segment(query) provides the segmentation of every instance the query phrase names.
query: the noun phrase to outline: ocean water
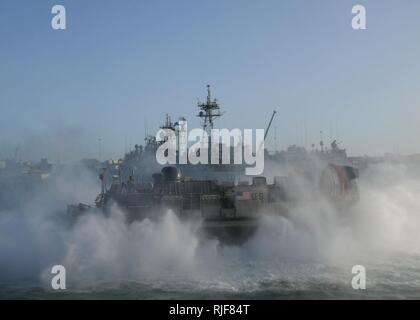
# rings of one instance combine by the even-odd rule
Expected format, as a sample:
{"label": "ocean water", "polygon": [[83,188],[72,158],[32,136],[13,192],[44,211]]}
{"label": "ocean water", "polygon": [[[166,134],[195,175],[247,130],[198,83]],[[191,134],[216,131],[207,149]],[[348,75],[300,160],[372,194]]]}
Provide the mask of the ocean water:
{"label": "ocean water", "polygon": [[[60,201],[53,205],[44,199],[50,199],[51,193],[18,212],[3,212],[0,216],[0,299],[408,299],[420,299],[420,181],[409,176],[405,166],[378,166],[359,180],[361,201],[345,212],[339,212],[323,202],[302,205],[294,209],[289,219],[271,213],[263,219],[255,235],[240,246],[223,246],[216,240],[202,240],[196,234],[198,224],[181,222],[170,210],[158,223],[146,220],[127,225],[122,212],[117,207],[109,217],[93,214],[83,216],[71,227],[65,224],[55,210],[61,205]],[[66,291],[51,290],[51,267],[58,263],[66,268]],[[352,267],[360,264],[366,269],[366,290],[353,290],[352,285]]]}
{"label": "ocean water", "polygon": [[[282,218],[275,217],[268,221],[251,240],[240,247],[223,247],[216,241],[201,242],[171,213],[158,225],[142,222],[136,228],[124,230],[128,236],[118,240],[121,225],[113,225],[123,222],[114,217],[104,223],[112,223],[95,231],[91,224],[97,225],[99,217],[93,217],[82,223],[85,228],[68,240],[70,249],[58,261],[66,267],[67,289],[63,291],[50,290],[50,269],[45,267],[43,259],[32,269],[30,265],[20,271],[21,276],[4,279],[0,286],[0,299],[408,299],[420,299],[420,255],[406,252],[363,252],[359,254],[351,250],[334,245],[325,252],[306,242],[313,240],[312,235],[306,237],[295,231],[292,224]],[[363,265],[366,270],[366,290],[354,290],[351,286],[353,265]],[[104,239],[109,232],[117,236],[110,239]],[[133,241],[125,251],[126,241]],[[184,232],[184,236],[174,236],[178,232]],[[113,246],[107,241],[120,243]]]}
{"label": "ocean water", "polygon": [[420,299],[420,272],[418,267],[420,262],[420,256],[401,256],[393,259],[366,266],[367,270],[367,279],[366,290],[354,290],[351,286],[351,270],[317,264],[278,261],[274,262],[250,261],[246,263],[230,264],[226,266],[225,274],[211,278],[202,278],[177,275],[164,275],[155,278],[134,280],[114,279],[99,281],[83,288],[73,288],[69,286],[66,290],[56,291],[28,282],[22,281],[19,285],[13,284],[2,284],[0,291],[0,299],[155,299]]}

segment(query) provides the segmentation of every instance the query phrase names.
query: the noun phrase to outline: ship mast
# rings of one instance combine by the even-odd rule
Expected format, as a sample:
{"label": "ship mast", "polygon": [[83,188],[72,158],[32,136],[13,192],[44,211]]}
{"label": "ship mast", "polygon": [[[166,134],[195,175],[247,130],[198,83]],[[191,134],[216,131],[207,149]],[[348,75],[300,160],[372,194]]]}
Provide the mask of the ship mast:
{"label": "ship mast", "polygon": [[[170,118],[169,114],[166,114],[165,122],[160,128],[164,130],[171,130],[175,132],[175,125],[171,120],[171,116]],[[164,141],[167,141],[167,137],[166,138],[165,136]]]}
{"label": "ship mast", "polygon": [[207,85],[207,98],[206,103],[198,103],[198,106],[200,110],[198,116],[199,117],[203,119],[203,130],[208,133],[209,138],[214,125],[214,120],[222,115],[220,112],[220,108],[217,102],[217,98],[212,100],[211,95],[210,85]]}

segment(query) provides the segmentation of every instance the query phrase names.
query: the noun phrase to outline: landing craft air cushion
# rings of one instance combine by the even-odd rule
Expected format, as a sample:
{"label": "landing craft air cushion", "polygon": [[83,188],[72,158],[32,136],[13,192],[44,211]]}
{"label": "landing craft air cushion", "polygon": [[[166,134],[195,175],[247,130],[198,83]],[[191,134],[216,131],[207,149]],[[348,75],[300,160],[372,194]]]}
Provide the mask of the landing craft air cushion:
{"label": "landing craft air cushion", "polygon": [[[299,157],[300,161],[293,160],[294,172],[284,177],[274,177],[272,183],[268,183],[265,176],[254,176],[251,180],[243,174],[244,166],[232,164],[194,165],[189,164],[161,167],[160,171],[148,175],[143,172],[137,176],[134,169],[143,166],[130,155],[128,165],[122,162],[111,168],[105,168],[100,177],[102,181],[102,190],[95,202],[95,206],[81,204],[68,206],[68,212],[71,217],[77,217],[81,214],[91,211],[99,212],[108,215],[116,205],[126,213],[128,223],[145,219],[157,220],[170,210],[183,221],[195,221],[200,224],[199,233],[206,237],[215,237],[225,244],[233,244],[245,242],[257,229],[261,218],[267,215],[278,215],[289,217],[292,208],[305,202],[325,200],[338,208],[343,209],[352,205],[358,201],[359,197],[356,180],[358,175],[357,169],[344,162],[346,156],[344,150],[338,148],[334,140],[331,152],[295,153],[291,151],[278,157],[271,157],[270,161],[282,161],[291,154]],[[203,129],[213,130],[213,119],[220,116],[218,103],[211,99],[209,86],[207,102],[199,105],[200,109],[199,117],[204,119]],[[144,149],[155,152],[160,142],[153,140],[153,148],[148,145]],[[168,116],[164,128],[173,128],[172,124]],[[275,115],[274,111],[266,131],[265,138]],[[123,177],[121,167],[129,172],[128,177]],[[112,181],[108,189],[107,181],[110,177]],[[136,153],[140,149],[144,153],[143,148],[136,146]],[[339,153],[340,163],[334,160]],[[107,173],[113,169],[114,176]],[[155,170],[160,166],[154,166]]]}

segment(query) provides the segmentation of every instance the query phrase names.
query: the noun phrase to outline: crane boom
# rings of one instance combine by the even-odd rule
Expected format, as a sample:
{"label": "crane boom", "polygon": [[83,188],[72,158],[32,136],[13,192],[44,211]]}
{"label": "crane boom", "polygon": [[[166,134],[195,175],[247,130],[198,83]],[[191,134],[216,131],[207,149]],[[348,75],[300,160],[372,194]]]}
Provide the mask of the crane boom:
{"label": "crane boom", "polygon": [[264,141],[265,141],[267,136],[273,120],[276,113],[277,113],[276,110],[274,110],[268,125],[266,131],[265,130]]}

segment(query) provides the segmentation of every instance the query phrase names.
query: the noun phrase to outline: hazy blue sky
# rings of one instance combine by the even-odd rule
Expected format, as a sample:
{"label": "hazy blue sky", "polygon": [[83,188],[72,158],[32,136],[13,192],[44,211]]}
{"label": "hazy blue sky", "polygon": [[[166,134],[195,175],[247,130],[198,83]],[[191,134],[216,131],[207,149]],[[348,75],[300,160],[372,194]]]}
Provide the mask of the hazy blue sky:
{"label": "hazy blue sky", "polygon": [[[154,133],[168,111],[174,118],[185,115],[190,121],[190,126],[198,126],[196,98],[205,99],[205,85],[209,83],[226,114],[219,122],[219,127],[264,128],[274,108],[279,112],[273,126],[277,128],[277,146],[282,149],[293,143],[305,144],[304,128],[306,123],[308,144],[319,141],[319,131],[323,129],[326,140],[336,135],[336,122],[339,137],[350,154],[381,154],[388,151],[406,153],[420,152],[420,0],[347,1],[327,0],[312,1],[250,0],[92,1],[30,1],[0,0],[0,157],[10,155],[16,145],[20,145],[22,157],[48,156],[53,160],[61,156],[98,156],[98,140],[101,136],[104,157],[120,156],[128,144],[143,143],[145,122],[150,133]],[[351,27],[351,7],[359,3],[366,6],[368,30],[355,32]],[[67,11],[67,31],[54,31],[51,27],[51,9],[54,4],[64,4]],[[273,148],[274,129],[268,143]],[[59,147],[59,143],[66,143],[67,148]]]}

